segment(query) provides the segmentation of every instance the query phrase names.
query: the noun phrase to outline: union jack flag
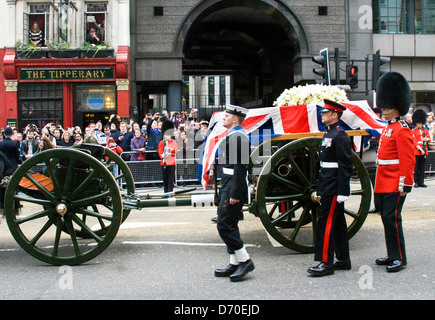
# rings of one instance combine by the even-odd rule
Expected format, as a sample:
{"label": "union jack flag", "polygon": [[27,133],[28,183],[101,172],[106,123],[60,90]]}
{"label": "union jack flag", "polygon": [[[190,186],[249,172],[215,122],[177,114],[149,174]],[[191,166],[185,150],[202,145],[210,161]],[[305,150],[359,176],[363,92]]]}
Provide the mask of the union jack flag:
{"label": "union jack flag", "polygon": [[[310,133],[326,131],[326,127],[321,121],[320,111],[322,107],[313,103],[312,105],[303,105],[259,108],[257,109],[245,109],[247,115],[242,125],[243,128],[250,138],[251,144],[256,145],[262,143],[266,139],[289,133]],[[340,126],[346,130],[366,130],[370,135],[364,137],[366,143],[372,136],[379,138],[386,121],[381,120],[373,111],[365,100],[341,103],[347,107],[340,120]],[[208,182],[210,174],[210,170],[215,160],[218,150],[220,144],[228,131],[223,127],[222,122],[224,111],[220,111],[213,114],[210,121],[207,135],[202,145],[198,168],[198,180],[201,182],[204,189],[209,185]],[[362,138],[358,135],[354,141],[357,150],[360,145],[357,140]]]}

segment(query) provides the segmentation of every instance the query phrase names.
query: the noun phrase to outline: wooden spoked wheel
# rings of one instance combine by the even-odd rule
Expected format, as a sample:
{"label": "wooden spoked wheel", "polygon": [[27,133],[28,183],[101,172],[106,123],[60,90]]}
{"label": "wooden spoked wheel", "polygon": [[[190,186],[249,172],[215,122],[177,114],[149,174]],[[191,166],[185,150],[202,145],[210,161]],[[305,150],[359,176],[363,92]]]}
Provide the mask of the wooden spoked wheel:
{"label": "wooden spoked wheel", "polygon": [[[316,200],[317,185],[319,169],[319,146],[322,139],[317,137],[310,137],[293,141],[282,147],[272,155],[263,167],[257,181],[255,201],[256,211],[266,230],[278,243],[295,251],[309,253],[314,251],[319,204]],[[345,205],[345,212],[348,228],[349,239],[355,235],[364,222],[369,210],[371,199],[371,185],[367,171],[359,157],[354,153],[352,157],[352,161],[354,168],[351,183],[351,195]]]}
{"label": "wooden spoked wheel", "polygon": [[[71,148],[47,150],[35,155],[23,163],[12,176],[6,190],[5,214],[9,229],[17,242],[24,250],[39,260],[56,265],[75,265],[91,260],[104,251],[114,239],[121,223],[123,214],[122,200],[116,180],[103,163],[87,153]],[[87,239],[82,238],[84,233]]]}

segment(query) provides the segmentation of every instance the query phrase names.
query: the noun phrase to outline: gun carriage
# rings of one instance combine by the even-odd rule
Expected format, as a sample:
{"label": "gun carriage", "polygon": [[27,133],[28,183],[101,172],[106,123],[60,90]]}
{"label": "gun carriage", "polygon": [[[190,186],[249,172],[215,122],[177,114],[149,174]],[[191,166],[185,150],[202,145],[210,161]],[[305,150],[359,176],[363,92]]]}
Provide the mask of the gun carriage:
{"label": "gun carriage", "polygon": [[[10,178],[5,193],[5,216],[11,233],[19,245],[27,252],[39,260],[56,265],[76,265],[91,260],[103,252],[111,243],[132,209],[164,206],[213,205],[214,194],[197,195],[191,194],[166,197],[135,193],[135,186],[132,175],[127,165],[118,155],[107,148],[83,143],[79,148],[61,148],[44,151],[25,161]],[[318,154],[322,133],[284,135],[262,144],[253,150],[251,157],[254,161],[251,178],[251,201],[249,211],[260,218],[267,232],[280,244],[298,252],[313,252],[318,208],[316,189],[319,166]],[[371,199],[371,186],[367,170],[359,156],[355,152],[352,159],[354,167],[351,198],[357,198],[352,207],[346,207],[349,237],[355,235],[362,225],[367,215]],[[365,131],[348,131],[352,135],[365,134]],[[121,190],[119,186],[121,179],[126,187]],[[120,168],[116,171],[112,170],[115,165]]]}
{"label": "gun carriage", "polygon": [[[132,209],[164,206],[213,205],[214,193],[198,194],[177,194],[153,195],[136,193],[132,174],[128,166],[116,153],[105,147],[89,144],[82,144],[78,147],[50,149],[39,153],[24,162],[10,178],[5,193],[5,214],[8,226],[17,243],[27,252],[39,260],[56,265],[75,265],[91,260],[103,252],[111,243]],[[268,234],[283,246],[298,252],[309,253],[314,251],[319,200],[316,194],[320,164],[319,160],[320,144],[324,132],[283,134],[264,141],[251,151],[250,196],[249,211],[259,218]],[[349,238],[353,237],[363,225],[370,207],[372,190],[367,168],[358,154],[354,152],[352,157],[353,169],[350,199],[344,204]],[[350,136],[367,135],[366,130],[348,130]],[[121,181],[124,188],[120,189]],[[193,188],[184,191],[190,192]]]}

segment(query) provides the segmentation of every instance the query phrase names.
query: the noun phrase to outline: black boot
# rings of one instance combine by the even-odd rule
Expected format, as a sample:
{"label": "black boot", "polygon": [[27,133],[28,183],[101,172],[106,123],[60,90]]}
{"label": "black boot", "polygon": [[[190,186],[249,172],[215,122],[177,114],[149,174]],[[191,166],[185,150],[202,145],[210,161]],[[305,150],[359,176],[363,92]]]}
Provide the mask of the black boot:
{"label": "black boot", "polygon": [[306,271],[309,273],[314,276],[319,277],[323,276],[330,275],[334,274],[335,268],[334,270],[334,265],[330,263],[326,263],[322,262],[317,265],[318,266],[312,267],[311,267]]}
{"label": "black boot", "polygon": [[230,280],[233,282],[241,281],[246,275],[248,273],[254,270],[256,268],[255,267],[251,259],[248,260],[244,262],[240,262],[235,272],[230,275]]}
{"label": "black boot", "polygon": [[232,274],[237,270],[238,265],[229,264],[229,265],[222,269],[216,269],[215,272],[215,276],[218,277],[228,277]]}

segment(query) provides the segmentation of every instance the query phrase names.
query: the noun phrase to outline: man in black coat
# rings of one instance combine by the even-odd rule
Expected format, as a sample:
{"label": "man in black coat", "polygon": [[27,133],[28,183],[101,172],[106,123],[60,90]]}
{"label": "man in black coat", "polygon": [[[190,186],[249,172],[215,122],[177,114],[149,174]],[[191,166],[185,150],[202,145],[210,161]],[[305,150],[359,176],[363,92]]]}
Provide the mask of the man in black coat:
{"label": "man in black coat", "polygon": [[31,129],[29,129],[26,135],[26,139],[22,142],[21,146],[21,150],[22,160],[24,161],[36,154],[40,152],[39,146],[39,142],[35,139],[35,131]]}
{"label": "man in black coat", "polygon": [[[325,104],[322,110],[322,123],[327,126],[327,131],[323,138],[320,149],[320,170],[317,189],[317,195],[321,197],[318,218],[314,260],[320,262],[317,266],[309,268],[308,272],[315,276],[321,276],[333,274],[335,269],[342,269],[349,270],[351,266],[349,255],[349,248],[347,232],[347,227],[344,214],[344,203],[348,198],[350,194],[350,179],[352,172],[352,165],[351,161],[352,153],[352,144],[350,138],[343,129],[338,126],[338,122],[343,112],[346,108],[341,104],[325,99]],[[334,252],[338,260],[334,264]]]}
{"label": "man in black coat", "polygon": [[230,258],[230,264],[225,268],[215,270],[215,276],[220,277],[230,277],[231,282],[243,280],[247,273],[254,270],[254,265],[245,247],[240,235],[238,224],[244,203],[246,203],[248,199],[247,171],[249,162],[249,139],[241,125],[246,114],[235,106],[232,106],[225,111],[223,123],[228,132],[224,140],[219,148],[222,153],[218,160],[219,164],[222,168],[222,173],[220,195],[220,199],[218,209],[217,228],[220,236],[226,245]]}
{"label": "man in black coat", "polygon": [[13,133],[12,129],[9,126],[5,128],[4,133],[4,140],[0,141],[0,151],[4,153],[5,157],[6,156],[10,163],[13,171],[17,169],[19,161],[20,156],[19,149],[19,144],[15,141],[11,139]]}
{"label": "man in black coat", "polygon": [[[127,125],[125,122],[121,122],[119,128],[121,129],[116,133],[114,134],[114,138],[117,145],[121,147],[123,151],[123,152],[127,152],[131,151],[131,140],[134,136],[135,135],[131,132],[127,130]],[[122,158],[126,161],[130,160],[130,155],[127,153],[122,155]]]}

